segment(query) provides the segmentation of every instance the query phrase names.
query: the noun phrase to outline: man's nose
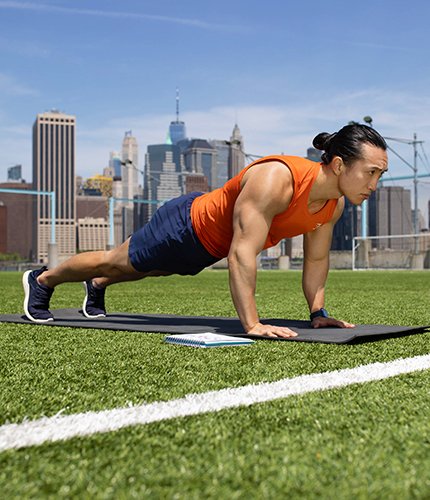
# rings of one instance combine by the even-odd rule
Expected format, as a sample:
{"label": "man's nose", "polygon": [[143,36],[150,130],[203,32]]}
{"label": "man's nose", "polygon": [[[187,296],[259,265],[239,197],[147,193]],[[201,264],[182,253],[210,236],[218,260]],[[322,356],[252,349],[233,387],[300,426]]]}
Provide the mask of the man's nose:
{"label": "man's nose", "polygon": [[375,179],[370,182],[368,187],[372,192],[376,191],[378,183],[378,179]]}

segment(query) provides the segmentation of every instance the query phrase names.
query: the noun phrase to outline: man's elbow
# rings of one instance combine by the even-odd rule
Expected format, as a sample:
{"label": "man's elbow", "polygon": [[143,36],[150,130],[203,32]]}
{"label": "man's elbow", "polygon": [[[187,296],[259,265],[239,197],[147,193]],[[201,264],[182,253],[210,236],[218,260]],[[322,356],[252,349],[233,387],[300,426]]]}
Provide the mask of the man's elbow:
{"label": "man's elbow", "polygon": [[230,269],[233,268],[243,266],[254,266],[256,262],[256,254],[251,249],[241,246],[232,246],[227,257],[228,265]]}
{"label": "man's elbow", "polygon": [[243,261],[243,257],[241,253],[238,249],[234,248],[230,248],[230,250],[227,257],[227,261],[229,268],[235,267],[239,265]]}

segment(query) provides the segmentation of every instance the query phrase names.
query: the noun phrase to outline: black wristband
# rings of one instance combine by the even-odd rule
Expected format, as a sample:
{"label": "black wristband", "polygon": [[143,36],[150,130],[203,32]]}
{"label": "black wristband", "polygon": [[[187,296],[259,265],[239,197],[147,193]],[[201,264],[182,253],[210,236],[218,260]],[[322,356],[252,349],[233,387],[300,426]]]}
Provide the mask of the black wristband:
{"label": "black wristband", "polygon": [[322,308],[310,314],[310,318],[311,322],[314,318],[318,317],[322,317],[327,318],[329,317],[329,314],[326,309]]}

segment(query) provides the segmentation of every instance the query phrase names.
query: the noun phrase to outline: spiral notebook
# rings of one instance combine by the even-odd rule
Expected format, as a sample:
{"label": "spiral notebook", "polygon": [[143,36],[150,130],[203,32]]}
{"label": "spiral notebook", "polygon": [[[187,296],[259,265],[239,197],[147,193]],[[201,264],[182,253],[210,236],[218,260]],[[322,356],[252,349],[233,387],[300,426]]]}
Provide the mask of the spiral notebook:
{"label": "spiral notebook", "polygon": [[237,337],[233,337],[225,335],[206,332],[207,333],[186,334],[170,335],[165,338],[166,342],[174,344],[195,347],[201,347],[203,348],[248,345],[254,343],[252,339]]}

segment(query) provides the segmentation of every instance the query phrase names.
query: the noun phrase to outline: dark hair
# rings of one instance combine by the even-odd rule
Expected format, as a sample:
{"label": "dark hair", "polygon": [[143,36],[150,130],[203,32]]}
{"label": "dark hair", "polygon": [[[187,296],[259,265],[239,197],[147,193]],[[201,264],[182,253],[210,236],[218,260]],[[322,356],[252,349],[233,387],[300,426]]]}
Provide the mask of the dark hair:
{"label": "dark hair", "polygon": [[384,150],[388,149],[384,139],[375,129],[363,124],[356,123],[345,126],[337,132],[331,134],[327,133],[319,133],[313,140],[313,145],[316,149],[324,151],[321,157],[323,164],[329,164],[335,156],[340,156],[346,165],[358,159],[362,158],[362,144],[368,143]]}

